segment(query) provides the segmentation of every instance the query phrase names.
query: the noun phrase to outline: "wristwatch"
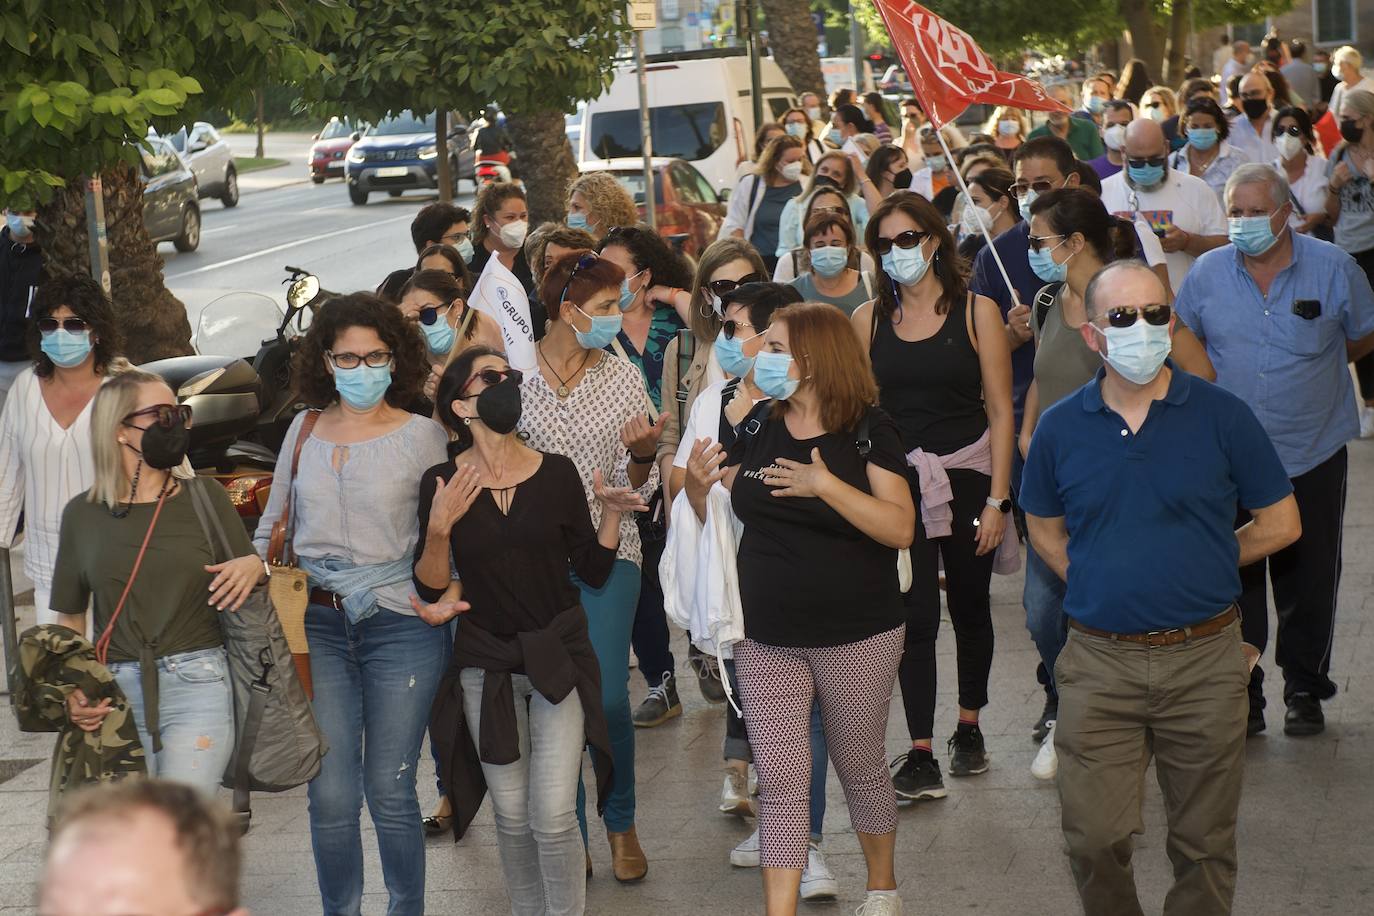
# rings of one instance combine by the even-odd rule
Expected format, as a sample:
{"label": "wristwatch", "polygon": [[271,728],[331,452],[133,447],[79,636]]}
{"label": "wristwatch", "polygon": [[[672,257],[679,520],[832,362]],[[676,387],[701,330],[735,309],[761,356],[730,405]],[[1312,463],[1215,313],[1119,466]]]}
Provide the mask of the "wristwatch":
{"label": "wristwatch", "polygon": [[1003,513],[1009,513],[1012,508],[1012,502],[1008,497],[1000,500],[990,497],[986,501],[986,506],[997,509]]}

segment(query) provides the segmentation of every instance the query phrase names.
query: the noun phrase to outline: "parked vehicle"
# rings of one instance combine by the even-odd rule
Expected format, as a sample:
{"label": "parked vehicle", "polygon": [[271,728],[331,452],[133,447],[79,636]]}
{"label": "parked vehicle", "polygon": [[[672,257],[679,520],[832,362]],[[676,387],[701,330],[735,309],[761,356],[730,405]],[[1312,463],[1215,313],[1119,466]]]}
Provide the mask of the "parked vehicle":
{"label": "parked vehicle", "polygon": [[[656,157],[651,160],[654,177],[654,207],[658,234],[678,251],[696,259],[715,239],[726,214],[726,205],[707,179],[692,165],[680,159]],[[642,218],[647,219],[642,158],[582,163],[581,172],[604,171],[611,173],[634,198]]]}
{"label": "parked vehicle", "polygon": [[140,146],[140,176],[143,183],[143,216],[145,227],[154,244],[171,240],[178,251],[189,252],[197,249],[201,232],[201,216],[197,181],[191,169],[169,142],[161,137],[147,137]]}
{"label": "parked vehicle", "polygon": [[334,116],[313,138],[314,142],[310,150],[309,161],[310,176],[314,183],[321,184],[328,178],[334,177],[343,178],[345,173],[345,156],[361,134],[348,120]]}
{"label": "parked vehicle", "polygon": [[[692,163],[719,194],[734,188],[738,164],[751,156],[754,130],[749,60],[742,49],[711,50],[649,57],[646,63],[650,125],[654,154]],[[641,156],[638,73],[632,66],[618,68],[609,91],[587,105],[580,141],[580,164]],[[776,119],[796,103],[796,96],[777,62],[769,56],[760,60],[765,118]]]}
{"label": "parked vehicle", "polygon": [[[438,189],[437,149],[435,138],[435,115],[431,113],[421,118],[406,110],[371,127],[352,146],[345,157],[345,173],[350,199],[354,205],[365,205],[370,193],[384,190],[395,197],[410,189]],[[449,127],[447,142],[453,194],[457,194],[459,179],[474,177],[475,170],[467,123],[457,112],[451,112],[448,119]]]}
{"label": "parked vehicle", "polygon": [[189,130],[185,127],[164,137],[186,161],[196,178],[201,198],[218,198],[225,207],[235,207],[239,200],[239,193],[236,169],[229,145],[208,122],[197,121]]}

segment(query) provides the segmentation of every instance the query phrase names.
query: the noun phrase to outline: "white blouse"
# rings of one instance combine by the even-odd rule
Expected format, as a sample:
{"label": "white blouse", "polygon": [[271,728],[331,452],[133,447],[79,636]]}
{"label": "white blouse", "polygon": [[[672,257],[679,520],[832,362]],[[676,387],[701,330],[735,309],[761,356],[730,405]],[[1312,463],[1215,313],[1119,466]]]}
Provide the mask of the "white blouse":
{"label": "white blouse", "polygon": [[21,510],[25,519],[26,547],[24,553],[24,573],[41,589],[50,590],[59,541],[59,533],[63,509],[74,498],[94,485],[90,424],[93,398],[66,430],[56,422],[43,399],[39,380],[30,366],[18,375],[0,413],[0,547],[12,547]]}
{"label": "white blouse", "polygon": [[[1313,154],[1308,154],[1305,170],[1301,178],[1296,182],[1290,182],[1290,190],[1301,208],[1301,214],[1296,206],[1290,216],[1289,225],[1294,228],[1299,227],[1310,214],[1324,212],[1327,196],[1327,159]],[[1287,172],[1281,160],[1276,158],[1271,164],[1278,173],[1287,179]]]}

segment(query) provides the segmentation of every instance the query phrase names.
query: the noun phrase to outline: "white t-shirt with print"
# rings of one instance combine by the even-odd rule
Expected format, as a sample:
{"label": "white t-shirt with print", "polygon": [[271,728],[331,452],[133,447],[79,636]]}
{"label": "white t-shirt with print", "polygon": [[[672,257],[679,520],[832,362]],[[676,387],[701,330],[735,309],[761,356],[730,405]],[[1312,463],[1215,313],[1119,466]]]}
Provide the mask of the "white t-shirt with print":
{"label": "white t-shirt with print", "polygon": [[[1170,168],[1163,184],[1151,191],[1127,186],[1125,170],[1103,181],[1102,200],[1108,211],[1119,217],[1132,220],[1141,219],[1153,230],[1165,229],[1172,225],[1194,235],[1223,236],[1227,234],[1226,218],[1217,197],[1203,179]],[[1178,290],[1196,257],[1183,251],[1165,253],[1172,289]]]}

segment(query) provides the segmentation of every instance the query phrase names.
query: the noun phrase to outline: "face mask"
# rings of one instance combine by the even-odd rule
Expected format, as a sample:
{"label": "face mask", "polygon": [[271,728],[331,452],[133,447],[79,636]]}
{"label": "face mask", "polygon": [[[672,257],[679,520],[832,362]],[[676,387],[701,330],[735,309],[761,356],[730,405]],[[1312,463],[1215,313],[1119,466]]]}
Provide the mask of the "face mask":
{"label": "face mask", "polygon": [[912,181],[912,172],[908,169],[902,169],[894,174],[893,179],[893,186],[897,189],[906,189],[910,188]]}
{"label": "face mask", "polygon": [[948,163],[946,158],[943,154],[926,156],[926,163],[933,172],[943,172],[947,167]]}
{"label": "face mask", "polygon": [[591,321],[591,327],[585,332],[573,327],[574,333],[579,345],[587,349],[600,349],[610,344],[616,337],[620,331],[623,323],[623,316],[619,314],[606,316],[590,316],[579,307],[575,306],[578,312]]}
{"label": "face mask", "polygon": [[463,238],[458,243],[456,248],[461,258],[466,262],[471,261],[474,254],[474,248],[471,240],[467,238]]}
{"label": "face mask", "polygon": [[706,297],[706,301],[712,313],[719,317],[723,318],[722,307],[722,303],[720,297],[713,292],[708,291]]}
{"label": "face mask", "polygon": [[1218,131],[1214,128],[1193,128],[1188,130],[1187,141],[1192,147],[1200,151],[1207,151],[1214,147],[1218,141]]}
{"label": "face mask", "polygon": [[392,374],[390,366],[377,368],[361,365],[351,369],[335,368],[334,373],[335,388],[343,402],[355,410],[368,410],[377,405],[384,397],[391,384]]}
{"label": "face mask", "polygon": [[919,244],[909,249],[894,247],[887,253],[882,256],[882,266],[886,274],[900,285],[905,286],[915,285],[923,278],[930,267]]}
{"label": "face mask", "polygon": [[1275,145],[1282,158],[1286,160],[1291,160],[1304,150],[1304,139],[1287,134],[1283,134],[1279,139],[1275,141]]}
{"label": "face mask", "polygon": [[1134,184],[1146,189],[1154,188],[1163,182],[1165,174],[1165,167],[1161,165],[1149,165],[1139,168],[1128,165],[1128,174]]}
{"label": "face mask", "polygon": [[1092,325],[1107,339],[1108,351],[1104,358],[1107,363],[1126,380],[1136,385],[1144,385],[1154,380],[1171,351],[1171,339],[1168,325],[1159,326],[1151,325],[1139,316],[1133,325],[1125,328],[1109,327],[1105,329]]}
{"label": "face mask", "polygon": [[963,234],[969,236],[981,233],[982,229],[979,224],[977,217],[981,216],[984,225],[991,233],[994,219],[989,209],[968,202],[962,211],[960,221],[960,227]]}
{"label": "face mask", "polygon": [[804,138],[807,132],[806,125],[793,122],[785,125],[785,130],[788,135],[799,139]]}
{"label": "face mask", "polygon": [[420,328],[425,338],[429,351],[435,354],[446,354],[451,350],[455,336],[454,330],[449,324],[446,316],[437,316],[433,324],[428,325],[421,323]]}
{"label": "face mask", "polygon": [[1085,100],[1086,110],[1092,114],[1099,114],[1104,110],[1106,101],[1098,96],[1092,95]]}
{"label": "face mask", "polygon": [[779,172],[784,180],[790,183],[799,181],[802,175],[802,165],[800,161],[789,163],[779,166]]}
{"label": "face mask", "polygon": [[476,409],[479,420],[493,432],[502,435],[512,432],[516,427],[522,414],[521,387],[509,378],[485,389],[476,397]]}
{"label": "face mask", "polygon": [[528,222],[522,220],[506,224],[500,227],[499,236],[502,244],[511,249],[518,249],[523,245],[528,229]]}
{"label": "face mask", "polygon": [[584,213],[570,213],[567,218],[566,225],[572,229],[581,230],[585,231],[589,229],[589,221],[587,217]]}
{"label": "face mask", "polygon": [[754,359],[745,356],[742,351],[744,340],[737,336],[728,340],[723,329],[718,335],[714,343],[714,351],[718,362],[725,373],[732,377],[744,377],[754,366]]}
{"label": "face mask", "polygon": [[844,141],[843,137],[839,129],[832,127],[827,134],[827,138],[830,143],[837,147],[842,146]]}
{"label": "face mask", "polygon": [[1228,237],[1238,250],[1247,255],[1258,256],[1268,250],[1278,241],[1271,227],[1271,216],[1257,216],[1255,217],[1238,217],[1228,218]]}
{"label": "face mask", "polygon": [[786,400],[798,389],[801,380],[791,378],[789,374],[794,358],[789,354],[763,351],[754,359],[754,384],[768,397],[777,400]]}
{"label": "face mask", "polygon": [[630,281],[645,272],[642,269],[641,271],[623,280],[621,286],[619,296],[619,307],[621,312],[626,312],[631,308],[639,290],[630,290]]}
{"label": "face mask", "polygon": [[1028,254],[1029,265],[1037,276],[1046,283],[1061,282],[1067,278],[1068,261],[1072,259],[1073,253],[1062,263],[1055,262],[1052,256],[1053,251],[1065,244],[1065,240],[1056,245],[1054,249],[1030,250]]}
{"label": "face mask", "polygon": [[1126,130],[1125,125],[1115,124],[1107,127],[1103,132],[1103,142],[1108,149],[1119,152],[1124,144],[1124,137]]}
{"label": "face mask", "polygon": [[134,449],[148,466],[160,470],[169,470],[178,466],[185,460],[190,440],[190,430],[180,423],[171,429],[166,429],[155,423],[143,431],[142,450]]}
{"label": "face mask", "polygon": [[827,246],[822,248],[810,249],[809,254],[810,262],[814,271],[821,276],[828,278],[836,277],[848,267],[848,249],[834,246]]}
{"label": "face mask", "polygon": [[1025,195],[1018,199],[1018,208],[1023,220],[1029,223],[1031,216],[1031,207],[1033,203],[1038,196],[1038,192],[1032,189],[1026,191]]}
{"label": "face mask", "polygon": [[1015,136],[1019,131],[1019,124],[1014,120],[1003,120],[998,122],[998,133],[1003,136]]}
{"label": "face mask", "polygon": [[1343,139],[1349,143],[1355,144],[1360,142],[1364,133],[1364,129],[1356,125],[1354,119],[1342,119],[1340,122],[1340,133]]}
{"label": "face mask", "polygon": [[1162,107],[1146,108],[1146,117],[1155,122],[1164,122],[1169,116]]}
{"label": "face mask", "polygon": [[1329,64],[1317,62],[1312,65],[1315,72],[1322,75],[1326,74],[1329,68]]}
{"label": "face mask", "polygon": [[52,332],[42,334],[40,340],[40,350],[57,366],[64,368],[72,368],[84,362],[92,348],[89,331],[70,332],[61,327]]}
{"label": "face mask", "polygon": [[1242,109],[1247,117],[1252,120],[1258,119],[1264,116],[1269,107],[1267,99],[1242,99]]}
{"label": "face mask", "polygon": [[32,216],[19,214],[12,211],[6,211],[6,222],[12,237],[27,237],[31,232],[35,218]]}
{"label": "face mask", "polygon": [[828,187],[839,188],[840,184],[837,180],[827,175],[818,175],[814,177],[812,184],[813,188],[820,187]]}
{"label": "face mask", "polygon": [[819,120],[821,112],[820,107],[807,107],[805,111],[809,119],[813,121]]}

